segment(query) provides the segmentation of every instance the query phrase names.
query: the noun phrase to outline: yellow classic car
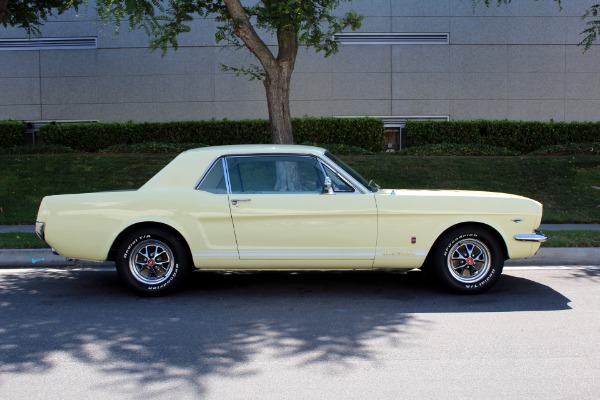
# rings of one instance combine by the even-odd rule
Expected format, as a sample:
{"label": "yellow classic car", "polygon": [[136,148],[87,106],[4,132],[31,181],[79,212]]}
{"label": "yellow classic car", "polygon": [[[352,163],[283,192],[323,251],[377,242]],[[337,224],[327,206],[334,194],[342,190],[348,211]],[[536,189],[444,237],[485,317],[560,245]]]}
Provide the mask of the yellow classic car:
{"label": "yellow classic car", "polygon": [[488,192],[382,189],[367,180],[324,148],[291,145],[240,145],[201,148],[183,152],[138,190],[49,196],[42,199],[35,230],[57,253],[71,259],[98,261],[115,261],[118,274],[129,288],[138,294],[155,295],[169,293],[178,286],[192,269],[223,270],[385,269],[394,270],[426,269],[451,291],[466,293],[480,293],[492,287],[500,276],[505,259],[526,258],[535,254],[546,237],[538,230],[542,215],[542,205],[534,200],[514,195]]}

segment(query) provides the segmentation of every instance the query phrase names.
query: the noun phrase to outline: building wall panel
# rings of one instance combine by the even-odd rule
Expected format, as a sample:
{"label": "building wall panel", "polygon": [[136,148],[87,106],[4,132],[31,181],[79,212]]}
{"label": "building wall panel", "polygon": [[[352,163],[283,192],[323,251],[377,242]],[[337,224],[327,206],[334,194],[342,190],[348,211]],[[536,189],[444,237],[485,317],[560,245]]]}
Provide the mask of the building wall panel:
{"label": "building wall panel", "polygon": [[99,102],[99,83],[97,77],[53,77],[49,78],[42,78],[41,83],[41,101],[43,105],[54,104],[95,104]]}
{"label": "building wall panel", "polygon": [[513,100],[508,103],[508,108],[507,119],[512,120],[547,121],[553,120],[558,121],[563,121],[565,118],[565,104],[564,100]]}
{"label": "building wall panel", "polygon": [[[0,105],[6,106],[25,105],[34,105],[39,104],[40,88],[40,78],[0,78],[0,99]],[[14,119],[9,116],[2,119]]]}
{"label": "building wall panel", "polygon": [[[340,45],[339,53],[327,58],[313,50],[300,49],[291,89],[291,106],[293,116],[381,115],[449,116],[453,119],[489,118],[531,120],[600,120],[598,109],[600,94],[596,84],[600,75],[600,44],[584,54],[578,45],[584,25],[580,18],[587,6],[595,4],[597,0],[565,2],[561,11],[554,1],[522,1],[499,7],[487,7],[462,0],[375,0],[345,3],[335,12],[339,15],[353,9],[365,15],[361,32],[420,33],[448,33],[449,44],[389,45]],[[51,20],[41,28],[45,37],[98,37],[98,48],[94,50],[0,51],[0,119],[98,119],[104,121],[150,121],[165,120],[267,118],[264,84],[221,71],[221,64],[240,67],[259,62],[246,50],[222,49],[215,41],[216,22],[212,19],[195,18],[190,24],[193,31],[180,37],[178,50],[165,53],[149,51],[149,39],[143,30],[129,32],[126,23],[117,37],[114,24],[96,23],[92,7],[78,16],[75,11]],[[0,38],[28,38],[23,29],[8,28],[0,30]],[[261,31],[265,42],[276,52],[276,39]]]}
{"label": "building wall panel", "polygon": [[424,100],[428,99],[439,100],[451,99],[450,92],[451,74],[447,73],[394,73],[393,76],[392,100],[402,99],[409,100]]}

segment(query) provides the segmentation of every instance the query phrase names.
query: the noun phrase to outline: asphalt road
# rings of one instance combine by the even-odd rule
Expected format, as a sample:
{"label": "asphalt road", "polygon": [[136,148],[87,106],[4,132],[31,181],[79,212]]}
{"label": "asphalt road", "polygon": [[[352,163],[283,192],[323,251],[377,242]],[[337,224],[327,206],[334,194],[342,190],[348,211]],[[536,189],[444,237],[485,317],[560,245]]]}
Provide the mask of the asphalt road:
{"label": "asphalt road", "polygon": [[224,273],[196,272],[186,288],[170,297],[152,299],[133,296],[120,285],[114,271],[107,269],[0,269],[0,399],[372,399],[599,399],[600,391],[600,268],[537,268],[508,268],[495,288],[480,296],[463,296],[444,293],[418,272],[405,274],[377,272],[277,273]]}

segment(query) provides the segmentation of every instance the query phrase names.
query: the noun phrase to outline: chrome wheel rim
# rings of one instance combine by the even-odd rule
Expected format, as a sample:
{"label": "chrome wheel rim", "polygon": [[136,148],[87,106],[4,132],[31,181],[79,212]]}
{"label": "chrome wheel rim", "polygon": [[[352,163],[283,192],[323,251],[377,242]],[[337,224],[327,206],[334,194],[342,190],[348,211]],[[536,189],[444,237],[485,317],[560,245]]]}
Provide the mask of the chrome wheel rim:
{"label": "chrome wheel rim", "polygon": [[487,246],[481,241],[474,239],[463,239],[454,244],[448,253],[447,260],[447,266],[449,271],[453,278],[462,283],[475,283],[483,279],[487,274],[491,267],[491,253]]}
{"label": "chrome wheel rim", "polygon": [[150,284],[154,285],[162,283],[169,279],[173,272],[175,264],[172,250],[163,242],[156,240],[146,240],[136,245],[132,250],[129,259],[129,269],[136,280],[145,284]]}

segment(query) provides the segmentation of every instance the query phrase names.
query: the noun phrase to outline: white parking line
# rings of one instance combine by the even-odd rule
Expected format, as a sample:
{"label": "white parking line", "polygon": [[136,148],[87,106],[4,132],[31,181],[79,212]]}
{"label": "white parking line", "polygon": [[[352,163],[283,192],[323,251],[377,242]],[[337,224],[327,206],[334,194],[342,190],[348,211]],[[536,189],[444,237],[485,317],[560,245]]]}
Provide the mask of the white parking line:
{"label": "white parking line", "polygon": [[517,266],[508,266],[503,268],[504,271],[517,270],[600,270],[600,266],[596,265],[589,266],[574,265],[570,266],[525,266],[521,267]]}

